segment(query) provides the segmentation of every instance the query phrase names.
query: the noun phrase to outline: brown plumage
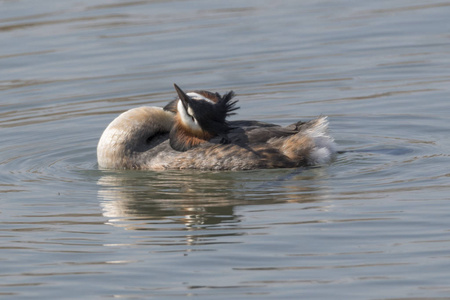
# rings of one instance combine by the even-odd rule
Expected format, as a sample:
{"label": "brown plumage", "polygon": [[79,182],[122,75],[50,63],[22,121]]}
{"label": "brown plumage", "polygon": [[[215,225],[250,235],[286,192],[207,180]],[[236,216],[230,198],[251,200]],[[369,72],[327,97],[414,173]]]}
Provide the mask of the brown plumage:
{"label": "brown plumage", "polygon": [[170,143],[171,147],[175,149],[180,151],[184,151],[188,150],[205,142],[211,139],[213,136],[212,134],[206,131],[202,130],[197,130],[190,128],[186,127],[182,122],[180,116],[177,114],[174,119],[174,123],[172,126],[170,133]]}
{"label": "brown plumage", "polygon": [[168,104],[164,109],[153,107],[143,107],[130,110],[117,117],[107,128],[100,139],[97,150],[98,163],[101,168],[140,169],[158,170],[165,169],[239,170],[266,168],[288,168],[326,163],[333,157],[335,144],[327,132],[328,121],[324,116],[308,122],[298,122],[286,127],[255,121],[227,121],[226,118],[236,110],[236,101],[232,100],[234,93],[230,92],[222,96],[218,94],[204,91],[185,93],[177,86],[178,99]]}

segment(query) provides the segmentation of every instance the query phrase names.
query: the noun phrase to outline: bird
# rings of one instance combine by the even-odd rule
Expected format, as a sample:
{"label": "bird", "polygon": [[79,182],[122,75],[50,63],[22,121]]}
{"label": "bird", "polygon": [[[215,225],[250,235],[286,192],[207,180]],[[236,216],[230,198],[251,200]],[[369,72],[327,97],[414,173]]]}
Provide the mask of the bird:
{"label": "bird", "polygon": [[336,144],[328,132],[328,120],[326,116],[321,116],[309,121],[300,121],[284,127],[274,124],[259,121],[247,120],[229,121],[228,117],[235,114],[239,108],[233,90],[223,95],[203,90],[185,93],[177,84],[173,85],[178,96],[164,107],[146,106],[131,109],[119,115],[108,125],[101,136],[97,146],[97,161],[100,169],[178,170],[188,169],[211,170],[245,170],[301,167],[326,164],[333,160],[336,152]]}

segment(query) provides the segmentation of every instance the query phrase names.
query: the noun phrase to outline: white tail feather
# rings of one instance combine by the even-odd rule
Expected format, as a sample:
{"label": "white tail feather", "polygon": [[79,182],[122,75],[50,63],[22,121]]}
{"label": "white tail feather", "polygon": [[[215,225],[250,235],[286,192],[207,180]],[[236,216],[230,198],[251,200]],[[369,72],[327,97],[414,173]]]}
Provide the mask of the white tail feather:
{"label": "white tail feather", "polygon": [[325,164],[329,162],[333,157],[336,152],[336,145],[333,138],[329,135],[328,130],[328,121],[326,116],[314,120],[314,124],[306,130],[306,134],[313,139],[314,146],[311,152],[308,160],[309,164]]}

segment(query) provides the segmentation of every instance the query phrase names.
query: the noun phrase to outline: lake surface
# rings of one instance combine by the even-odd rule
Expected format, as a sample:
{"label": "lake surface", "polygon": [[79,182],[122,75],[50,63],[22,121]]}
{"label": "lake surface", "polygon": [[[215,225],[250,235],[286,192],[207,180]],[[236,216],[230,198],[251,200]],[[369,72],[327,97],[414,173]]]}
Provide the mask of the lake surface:
{"label": "lake surface", "polygon": [[[0,2],[0,296],[12,299],[178,299],[183,298],[218,299],[450,299],[450,108],[450,3],[442,1],[175,1],[5,1]],[[233,119],[256,119],[285,125],[320,115],[329,115],[331,132],[342,152],[330,165],[309,168],[236,172],[179,172],[100,171],[96,164],[96,143],[107,124],[121,112],[141,105],[162,106],[175,97],[173,82],[188,90],[236,91],[242,107]]]}

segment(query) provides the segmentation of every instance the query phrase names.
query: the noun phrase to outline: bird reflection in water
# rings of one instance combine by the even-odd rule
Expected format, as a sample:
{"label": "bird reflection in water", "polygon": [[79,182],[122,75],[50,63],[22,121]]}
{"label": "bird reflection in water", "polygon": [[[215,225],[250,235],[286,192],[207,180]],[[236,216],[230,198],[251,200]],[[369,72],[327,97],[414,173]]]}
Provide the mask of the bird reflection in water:
{"label": "bird reflection in water", "polygon": [[[246,172],[229,172],[173,171],[155,172],[127,171],[107,172],[97,181],[100,188],[98,192],[104,217],[108,219],[105,223],[128,230],[138,230],[159,231],[154,238],[171,237],[154,242],[174,245],[174,239],[186,245],[195,245],[211,243],[218,235],[218,231],[209,229],[216,229],[220,226],[221,234],[232,235],[246,234],[235,225],[241,223],[243,217],[235,212],[237,207],[251,205],[266,205],[289,202],[312,203],[328,200],[328,194],[322,187],[321,178],[325,178],[326,168],[313,168],[303,173],[290,170],[265,170]],[[253,172],[258,172],[257,177]],[[183,236],[183,241],[178,240]]]}

